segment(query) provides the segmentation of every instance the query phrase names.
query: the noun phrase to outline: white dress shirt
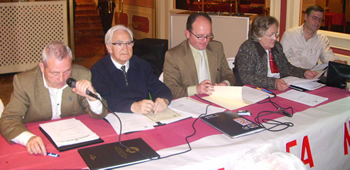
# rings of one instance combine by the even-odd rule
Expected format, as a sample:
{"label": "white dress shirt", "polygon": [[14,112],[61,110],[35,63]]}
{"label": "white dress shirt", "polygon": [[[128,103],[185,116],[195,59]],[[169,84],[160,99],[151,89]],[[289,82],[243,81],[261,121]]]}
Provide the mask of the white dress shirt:
{"label": "white dress shirt", "polygon": [[334,54],[330,48],[329,42],[328,38],[324,35],[318,32],[315,33],[313,37],[306,41],[304,35],[303,28],[303,24],[302,26],[290,29],[285,32],[281,40],[281,45],[282,43],[284,53],[291,64],[306,69],[311,69],[317,65],[320,58],[321,63],[328,63],[328,61],[332,61],[338,59]]}

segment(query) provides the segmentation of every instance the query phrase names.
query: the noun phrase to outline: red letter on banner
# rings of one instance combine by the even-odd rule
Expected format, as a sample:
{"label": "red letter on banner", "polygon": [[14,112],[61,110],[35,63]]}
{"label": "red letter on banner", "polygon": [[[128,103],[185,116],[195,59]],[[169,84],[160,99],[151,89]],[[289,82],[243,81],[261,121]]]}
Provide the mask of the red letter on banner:
{"label": "red letter on banner", "polygon": [[286,146],[286,152],[290,153],[290,148],[297,145],[297,141],[295,140],[292,141],[287,143]]}
{"label": "red letter on banner", "polygon": [[[309,142],[308,136],[306,136],[303,138],[302,151],[301,159],[304,163],[305,164],[310,164],[310,168],[314,167],[314,166],[311,150]],[[305,159],[305,151],[306,149],[308,159],[305,160],[304,157]]]}
{"label": "red letter on banner", "polygon": [[344,124],[344,155],[347,155],[348,153],[348,145],[350,144],[349,140],[350,142],[350,137],[346,122]]}

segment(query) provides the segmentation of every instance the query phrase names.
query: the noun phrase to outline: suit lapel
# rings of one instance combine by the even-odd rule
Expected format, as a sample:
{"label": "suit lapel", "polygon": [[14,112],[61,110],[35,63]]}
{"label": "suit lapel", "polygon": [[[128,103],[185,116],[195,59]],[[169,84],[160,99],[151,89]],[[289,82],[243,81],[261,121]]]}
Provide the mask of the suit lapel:
{"label": "suit lapel", "polygon": [[45,115],[42,115],[49,118],[47,119],[51,119],[51,115],[47,115],[45,113],[52,113],[52,110],[50,97],[48,89],[44,86],[43,77],[43,76],[38,66],[37,76],[36,80],[37,80],[35,87],[32,87],[36,89],[35,92],[36,99],[35,103],[39,105],[39,109],[40,107],[42,109],[40,114],[45,114]]}
{"label": "suit lapel", "polygon": [[181,57],[183,57],[182,60],[185,66],[185,69],[188,70],[187,74],[189,78],[192,83],[190,84],[199,84],[198,79],[198,75],[194,59],[191,48],[190,48],[188,40],[186,40],[184,45],[185,47],[184,54],[186,54]]}
{"label": "suit lapel", "polygon": [[217,68],[218,63],[217,62],[215,54],[211,49],[208,43],[208,48],[206,50],[208,60],[209,72],[211,77],[211,81],[214,82],[216,81],[216,72],[218,71]]}

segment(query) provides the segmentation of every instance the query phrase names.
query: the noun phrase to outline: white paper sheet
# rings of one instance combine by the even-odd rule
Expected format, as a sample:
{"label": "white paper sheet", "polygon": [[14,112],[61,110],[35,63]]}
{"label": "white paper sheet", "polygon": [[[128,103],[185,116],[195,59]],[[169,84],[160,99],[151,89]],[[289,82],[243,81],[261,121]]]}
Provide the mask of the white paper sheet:
{"label": "white paper sheet", "polygon": [[[188,115],[194,118],[196,118],[200,115],[206,112],[206,107],[209,105],[203,103],[187,97],[183,97],[172,101],[168,108],[170,108],[175,111],[184,115]],[[211,105],[208,108],[207,114],[217,113],[218,112],[222,112],[226,110],[227,109],[216,107]]]}
{"label": "white paper sheet", "polygon": [[310,70],[314,71],[324,71],[327,66],[328,68],[328,63],[326,64],[319,64],[315,66]]}
{"label": "white paper sheet", "polygon": [[143,115],[147,117],[154,122],[159,122],[163,124],[173,123],[174,122],[185,119],[191,117],[188,115],[184,115],[173,110],[168,107],[168,108],[161,112],[159,112],[156,114],[151,113],[149,114],[148,114]]}
{"label": "white paper sheet", "polygon": [[244,85],[242,89],[243,93],[243,99],[244,101],[249,103],[250,104],[256,103],[269,97],[273,97],[273,95],[263,91],[259,90],[258,89],[245,86]]}
{"label": "white paper sheet", "polygon": [[289,90],[285,92],[278,95],[280,97],[284,98],[297,102],[311,106],[315,106],[329,99],[327,98],[311,94],[304,92],[302,92],[294,90]]}
{"label": "white paper sheet", "polygon": [[0,118],[1,118],[3,110],[4,110],[4,106],[2,100],[0,98]]}
{"label": "white paper sheet", "polygon": [[304,83],[313,82],[319,80],[317,79],[307,79],[301,78],[290,76],[282,78],[286,83],[286,84],[290,85],[294,85]]}
{"label": "white paper sheet", "polygon": [[242,94],[242,87],[238,86],[214,86],[214,90],[216,90],[209,96],[203,97],[204,99],[223,107],[230,110],[233,110],[249,105],[243,101]]}
{"label": "white paper sheet", "polygon": [[[121,119],[122,125],[122,133],[126,133],[130,132],[141,131],[151,129],[153,129],[155,124],[157,123],[155,123],[143,115],[142,114],[124,113],[116,113],[119,117]],[[115,130],[117,134],[120,134],[120,123],[117,118],[116,116],[111,113],[109,113],[105,118],[112,126],[114,130]]]}
{"label": "white paper sheet", "polygon": [[229,110],[234,110],[260,101],[273,96],[273,95],[260,90],[245,86],[241,87],[242,86],[214,86],[214,90],[216,90],[209,96],[203,97],[204,99],[223,107]]}

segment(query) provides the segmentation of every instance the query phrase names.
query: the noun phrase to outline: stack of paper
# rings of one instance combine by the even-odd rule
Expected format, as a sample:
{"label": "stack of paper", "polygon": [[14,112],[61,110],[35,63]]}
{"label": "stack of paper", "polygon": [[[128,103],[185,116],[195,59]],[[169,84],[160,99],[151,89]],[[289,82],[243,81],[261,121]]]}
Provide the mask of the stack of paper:
{"label": "stack of paper", "polygon": [[[88,142],[94,141],[98,142],[102,142],[102,141],[98,135],[92,131],[84,124],[81,121],[74,118],[69,119],[61,120],[58,121],[41,124],[39,124],[40,127],[44,134],[47,135],[50,140],[51,140],[58,150],[60,150],[60,147],[68,146],[72,145],[81,144]],[[67,149],[71,149],[73,148],[69,148]]]}
{"label": "stack of paper", "polygon": [[301,78],[290,76],[283,78],[282,79],[289,85],[294,86],[307,90],[314,90],[324,86],[326,85],[317,82],[320,75],[320,74],[315,78],[311,79],[307,79]]}
{"label": "stack of paper", "polygon": [[211,96],[203,97],[204,99],[230,110],[234,110],[257,102],[267,98],[272,95],[265,92],[252,88],[246,86],[240,87],[242,86],[214,86],[214,91]]}

